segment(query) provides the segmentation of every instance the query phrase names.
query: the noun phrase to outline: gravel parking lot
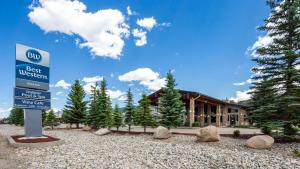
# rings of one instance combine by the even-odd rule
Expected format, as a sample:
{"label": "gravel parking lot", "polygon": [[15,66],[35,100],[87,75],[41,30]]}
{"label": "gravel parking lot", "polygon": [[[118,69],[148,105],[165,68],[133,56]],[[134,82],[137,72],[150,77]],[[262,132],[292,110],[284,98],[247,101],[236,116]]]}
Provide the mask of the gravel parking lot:
{"label": "gravel parking lot", "polygon": [[[196,142],[196,138],[191,136],[180,136],[178,135],[166,140],[155,140],[149,135],[124,135],[112,134],[104,136],[98,136],[91,133],[78,130],[56,130],[52,131],[46,131],[45,134],[64,139],[65,144],[51,147],[31,148],[20,148],[14,149],[15,159],[22,161],[18,168],[45,168],[49,169],[60,168],[150,168],[229,168],[294,168],[300,168],[300,159],[294,158],[292,152],[296,148],[300,148],[300,144],[275,144],[271,150],[256,150],[250,149],[244,146],[246,140],[228,138],[222,137],[220,142],[212,143],[202,143]],[[4,135],[23,134],[23,128],[7,125],[0,125],[0,134]]]}

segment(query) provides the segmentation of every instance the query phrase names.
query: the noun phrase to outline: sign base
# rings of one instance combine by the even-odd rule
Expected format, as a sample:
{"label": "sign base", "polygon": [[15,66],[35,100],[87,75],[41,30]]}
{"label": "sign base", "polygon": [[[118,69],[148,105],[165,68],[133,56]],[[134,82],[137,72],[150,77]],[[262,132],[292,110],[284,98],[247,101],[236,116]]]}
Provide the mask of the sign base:
{"label": "sign base", "polygon": [[25,111],[24,113],[25,131],[25,136],[28,137],[42,137],[42,110],[26,109],[23,110]]}

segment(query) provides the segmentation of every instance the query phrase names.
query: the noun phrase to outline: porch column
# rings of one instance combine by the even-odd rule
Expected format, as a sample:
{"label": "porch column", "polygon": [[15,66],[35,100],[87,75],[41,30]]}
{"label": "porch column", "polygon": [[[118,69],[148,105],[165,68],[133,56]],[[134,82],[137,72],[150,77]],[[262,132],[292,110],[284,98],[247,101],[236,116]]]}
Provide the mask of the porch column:
{"label": "porch column", "polygon": [[190,105],[189,116],[190,120],[189,118],[189,124],[191,128],[193,123],[194,123],[194,119],[195,107],[195,101],[192,97],[190,100]]}
{"label": "porch column", "polygon": [[208,124],[211,125],[211,106],[208,102],[207,104],[207,116]]}
{"label": "porch column", "polygon": [[221,126],[220,118],[222,114],[221,113],[221,105],[217,105],[216,118],[216,125],[217,127]]}
{"label": "porch column", "polygon": [[223,125],[226,126],[228,125],[228,107],[226,106],[224,106],[223,113]]}
{"label": "porch column", "polygon": [[244,125],[244,116],[245,112],[243,110],[239,109],[239,116],[240,114],[239,123],[240,121],[239,125]]}
{"label": "porch column", "polygon": [[204,108],[204,104],[202,101],[200,104],[200,126],[203,127],[205,122],[205,115]]}

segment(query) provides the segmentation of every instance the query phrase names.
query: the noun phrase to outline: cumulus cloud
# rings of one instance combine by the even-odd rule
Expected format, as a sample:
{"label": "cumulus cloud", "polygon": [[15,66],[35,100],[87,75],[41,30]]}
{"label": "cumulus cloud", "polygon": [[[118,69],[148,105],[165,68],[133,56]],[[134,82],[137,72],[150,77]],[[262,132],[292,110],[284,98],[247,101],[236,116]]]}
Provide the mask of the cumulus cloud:
{"label": "cumulus cloud", "polygon": [[151,30],[157,23],[154,17],[150,17],[148,18],[138,19],[137,21],[137,25],[141,26],[141,27],[145,28],[149,31],[151,31]]}
{"label": "cumulus cloud", "polygon": [[65,80],[61,80],[57,82],[53,87],[60,87],[64,89],[67,89],[71,87],[71,84],[66,82]]}
{"label": "cumulus cloud", "polygon": [[242,86],[247,84],[251,84],[253,82],[252,79],[247,79],[246,81],[242,82],[234,83],[235,86]]}
{"label": "cumulus cloud", "polygon": [[89,77],[84,77],[82,81],[86,84],[83,85],[83,87],[86,93],[91,94],[92,86],[96,87],[94,86],[96,86],[96,82],[102,81],[103,80],[103,76],[93,76]]}
{"label": "cumulus cloud", "polygon": [[57,96],[63,94],[63,92],[61,91],[60,91],[56,92],[56,94]]}
{"label": "cumulus cloud", "polygon": [[148,68],[138,68],[138,69],[128,72],[118,77],[120,81],[129,82],[138,81],[139,83],[140,84],[146,87],[150,90],[154,90],[152,91],[158,90],[165,86],[166,82],[165,83],[165,78],[160,78],[160,77],[159,73],[153,71],[152,69]]}
{"label": "cumulus cloud", "polygon": [[103,80],[103,76],[94,76],[92,77],[84,77],[82,81],[84,81],[86,83],[93,83],[98,82]]}
{"label": "cumulus cloud", "polygon": [[109,90],[108,88],[107,93],[111,99],[116,99],[121,100],[125,97],[123,96],[126,96],[126,93],[119,90]]}
{"label": "cumulus cloud", "polygon": [[263,47],[267,47],[269,45],[273,42],[274,37],[270,37],[269,34],[264,35],[266,36],[259,36],[257,40],[248,50],[249,53],[250,51],[251,56],[255,57],[259,57],[259,56],[256,52],[256,50]]}
{"label": "cumulus cloud", "polygon": [[129,36],[130,32],[129,27],[125,22],[125,18],[119,10],[113,9],[102,9],[93,13],[87,11],[86,5],[78,0],[39,0],[37,4],[32,4],[30,7],[30,12],[28,16],[31,22],[37,25],[47,33],[50,32],[60,32],[71,36],[76,35],[80,37],[82,42],[78,42],[79,47],[83,48],[85,47],[89,49],[91,54],[97,56],[109,57],[117,60],[121,56],[124,45],[124,39]]}
{"label": "cumulus cloud", "polygon": [[140,29],[134,29],[132,33],[134,37],[138,38],[135,40],[135,42],[136,46],[143,46],[147,44],[147,35],[146,37],[147,32]]}
{"label": "cumulus cloud", "polygon": [[251,97],[250,93],[249,95],[248,93],[252,90],[247,90],[245,91],[237,91],[234,97],[232,97],[228,100],[231,100],[235,102],[243,101],[245,100],[249,100]]}

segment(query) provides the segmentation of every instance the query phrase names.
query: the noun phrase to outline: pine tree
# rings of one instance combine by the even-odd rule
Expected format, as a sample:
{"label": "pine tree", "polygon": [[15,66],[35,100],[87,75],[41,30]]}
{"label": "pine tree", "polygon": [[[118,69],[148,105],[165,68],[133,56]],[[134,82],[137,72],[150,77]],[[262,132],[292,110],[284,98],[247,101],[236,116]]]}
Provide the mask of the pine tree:
{"label": "pine tree", "polygon": [[107,94],[107,86],[106,81],[104,78],[101,82],[100,89],[100,93],[98,99],[98,103],[97,109],[98,107],[97,116],[97,127],[103,128],[107,127],[110,128],[111,124],[111,113],[112,111],[110,99]]}
{"label": "pine tree", "polygon": [[150,105],[150,101],[146,94],[143,93],[142,96],[142,98],[139,103],[139,109],[138,107],[140,116],[139,119],[139,124],[144,127],[144,132],[146,132],[146,130],[147,126],[148,126],[152,125],[153,119],[151,114]]}
{"label": "pine tree", "polygon": [[23,109],[18,108],[14,108],[10,111],[9,122],[12,124],[19,125],[23,126],[24,124],[24,113]]}
{"label": "pine tree", "polygon": [[97,119],[96,121],[98,110],[98,102],[99,96],[98,83],[96,83],[95,86],[91,86],[92,90],[91,91],[92,94],[91,95],[89,108],[86,118],[85,123],[88,125],[92,125],[90,126],[96,127],[97,125]]}
{"label": "pine tree", "polygon": [[65,113],[64,117],[70,124],[75,123],[77,128],[79,128],[79,124],[84,122],[87,108],[87,102],[85,101],[84,100],[86,94],[85,93],[83,88],[80,84],[79,80],[76,80],[74,84],[73,84],[71,88],[71,92],[69,93],[68,98],[67,105],[65,105],[64,113]]}
{"label": "pine tree", "polygon": [[113,116],[113,126],[117,128],[117,132],[119,129],[119,127],[121,127],[123,123],[123,116],[121,111],[120,110],[118,105],[116,104],[114,109]]}
{"label": "pine tree", "polygon": [[162,88],[161,95],[159,99],[158,110],[161,115],[161,124],[169,129],[172,127],[176,127],[182,124],[183,120],[184,111],[185,111],[183,102],[181,100],[181,95],[177,89],[175,88],[176,86],[176,82],[170,70],[167,74],[167,76],[166,83],[167,81],[166,87]]}
{"label": "pine tree", "polygon": [[141,108],[140,110],[139,106],[135,108],[134,107],[134,111],[132,116],[133,124],[136,126],[140,125],[140,122],[141,118],[140,120],[141,116]]}
{"label": "pine tree", "polygon": [[[259,65],[252,70],[259,74],[253,78],[256,83],[253,88],[258,95],[262,95],[267,92],[267,95],[272,95],[271,92],[276,95],[276,99],[265,100],[268,104],[262,104],[252,107],[254,115],[261,110],[266,110],[266,114],[272,113],[272,117],[276,117],[277,120],[281,120],[290,121],[294,119],[300,119],[300,73],[299,69],[300,61],[300,4],[300,0],[269,0],[268,2],[271,8],[271,14],[269,18],[265,20],[265,24],[259,29],[266,32],[272,41],[269,45],[258,48],[256,52],[259,57],[252,59]],[[276,111],[273,110],[275,106]]]}
{"label": "pine tree", "polygon": [[125,111],[125,122],[128,126],[128,130],[129,132],[131,131],[131,127],[133,123],[134,106],[133,103],[133,96],[131,92],[130,87],[127,93],[127,97]]}
{"label": "pine tree", "polygon": [[51,109],[47,114],[46,116],[45,123],[47,126],[51,126],[52,130],[53,129],[55,124],[57,121],[57,119],[55,115],[54,114],[53,110]]}

